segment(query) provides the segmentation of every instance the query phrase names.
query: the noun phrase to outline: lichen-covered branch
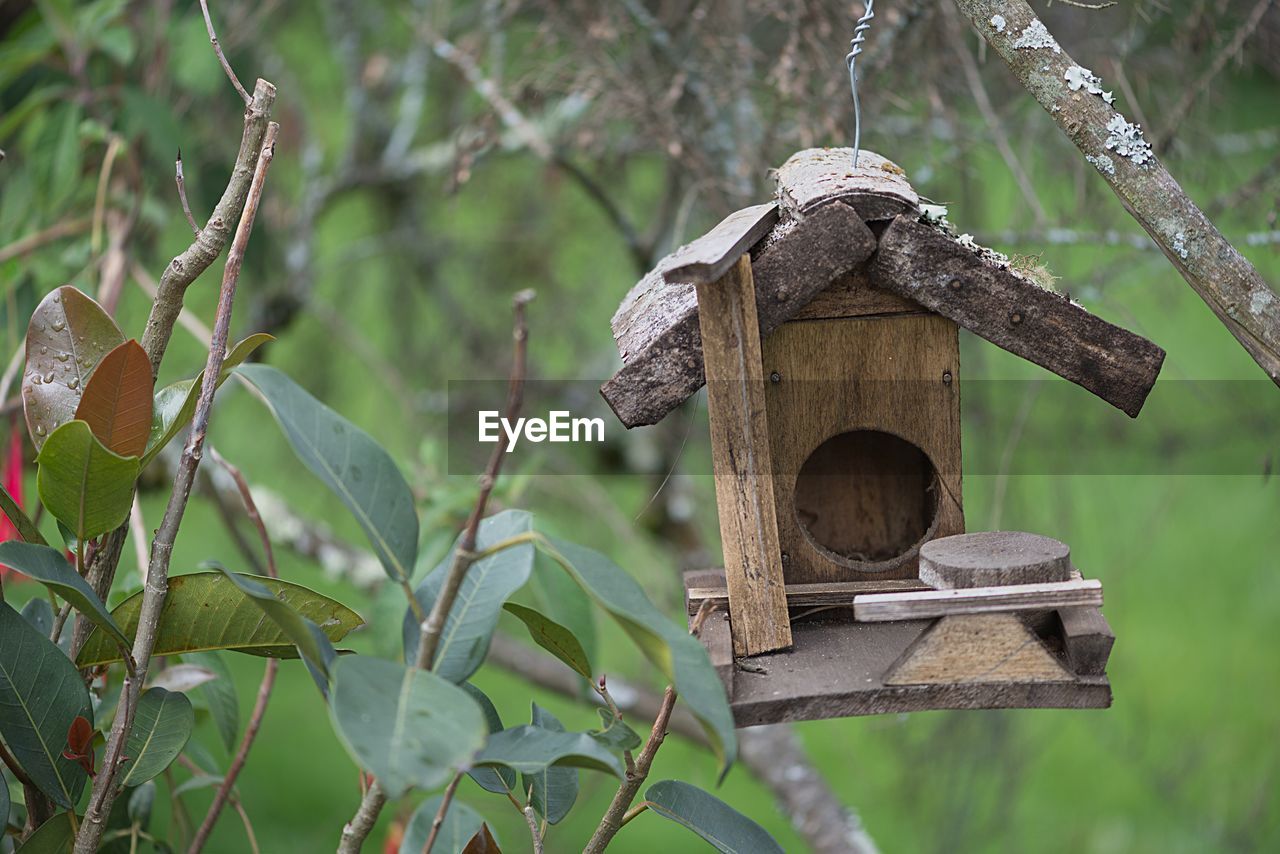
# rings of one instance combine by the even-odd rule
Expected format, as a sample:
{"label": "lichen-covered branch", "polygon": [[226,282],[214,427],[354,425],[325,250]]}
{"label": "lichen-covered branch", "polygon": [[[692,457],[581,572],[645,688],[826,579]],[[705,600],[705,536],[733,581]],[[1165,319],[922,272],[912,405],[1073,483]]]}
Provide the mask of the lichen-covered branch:
{"label": "lichen-covered branch", "polygon": [[1178,271],[1264,371],[1280,386],[1280,299],[1261,276],[1209,220],[1155,156],[1140,129],[1113,108],[1113,99],[1093,74],[1077,64],[1057,42],[1024,0],[956,0],[956,5],[1008,65],[1022,86],[1036,99],[1109,184],[1129,213],[1152,237]]}

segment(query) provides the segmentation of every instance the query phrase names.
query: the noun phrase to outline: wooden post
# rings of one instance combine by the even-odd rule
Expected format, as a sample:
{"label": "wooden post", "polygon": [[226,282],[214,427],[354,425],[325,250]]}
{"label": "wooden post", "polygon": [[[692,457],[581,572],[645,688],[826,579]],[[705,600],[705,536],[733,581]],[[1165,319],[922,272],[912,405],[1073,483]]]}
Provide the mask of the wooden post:
{"label": "wooden post", "polygon": [[753,655],[789,648],[792,642],[781,562],[773,487],[773,474],[767,425],[762,359],[754,285],[749,257],[744,255],[719,281],[697,285],[698,311],[706,376],[717,502],[726,574],[735,655]]}

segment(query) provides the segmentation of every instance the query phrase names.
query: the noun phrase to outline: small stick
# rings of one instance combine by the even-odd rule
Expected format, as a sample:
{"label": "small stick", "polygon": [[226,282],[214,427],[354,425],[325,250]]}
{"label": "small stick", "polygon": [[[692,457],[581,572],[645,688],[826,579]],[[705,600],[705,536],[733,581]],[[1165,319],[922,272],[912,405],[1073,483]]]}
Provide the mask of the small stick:
{"label": "small stick", "polygon": [[454,775],[443,794],[441,803],[433,819],[429,834],[422,850],[422,854],[430,854],[434,845],[459,784],[465,773],[460,771]]}
{"label": "small stick", "polygon": [[206,27],[213,49],[222,67],[233,85],[242,98],[246,106],[252,102],[252,98],[239,81],[223,52],[216,34],[210,15],[207,0],[199,0]]}
{"label": "small stick", "polygon": [[177,152],[175,163],[175,181],[179,197],[184,214],[193,232],[195,237],[199,238],[201,230],[193,216],[185,189],[183,165],[180,147]]}

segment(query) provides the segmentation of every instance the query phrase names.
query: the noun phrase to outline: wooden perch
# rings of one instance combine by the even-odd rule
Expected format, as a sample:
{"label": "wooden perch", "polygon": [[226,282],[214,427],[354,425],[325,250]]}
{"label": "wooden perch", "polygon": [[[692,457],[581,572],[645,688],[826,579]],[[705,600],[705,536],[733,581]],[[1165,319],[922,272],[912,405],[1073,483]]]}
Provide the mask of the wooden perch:
{"label": "wooden perch", "polygon": [[[666,258],[631,290],[613,318],[613,331],[625,365],[600,389],[603,396],[626,427],[657,423],[705,383],[696,293],[693,284],[669,284],[665,279],[668,270],[679,269],[689,250],[683,250]],[[800,221],[781,221],[754,251],[752,262],[760,334],[763,338],[793,316],[836,277],[865,262],[875,250],[876,239],[857,212],[844,205],[826,205]]]}
{"label": "wooden perch", "polygon": [[858,169],[852,169],[852,148],[813,148],[794,153],[777,172],[778,198],[785,211],[793,217],[800,218],[825,204],[837,200],[854,208],[866,222],[894,219],[898,215],[919,216],[919,196],[907,180],[904,171],[895,164],[876,153],[864,150],[860,152]]}
{"label": "wooden perch", "polygon": [[1135,418],[1159,373],[1166,352],[1147,339],[1104,321],[1062,296],[979,258],[974,251],[933,226],[899,216],[884,233],[869,269],[872,285],[913,300],[963,326],[995,344],[1085,388]]}
{"label": "wooden perch", "polygon": [[[1167,258],[1270,378],[1280,386],[1280,300],[1251,263],[1232,246],[1151,152],[1138,127],[1131,124],[1098,94],[1069,88],[1064,75],[1077,64],[1053,39],[1025,0],[955,0],[958,7],[1013,72],[1021,85],[1039,102],[1066,135],[1095,166],[1128,211],[1160,247]],[[1044,35],[1030,45],[1021,40],[1024,32],[1036,26]],[[998,18],[1004,23],[999,29],[990,23]]]}
{"label": "wooden perch", "polygon": [[1100,607],[1103,603],[1102,583],[1095,578],[1038,584],[1018,584],[996,587],[950,589],[908,592],[897,592],[859,595],[854,598],[855,619],[861,622],[882,622],[943,617],[947,616],[1080,607]]}

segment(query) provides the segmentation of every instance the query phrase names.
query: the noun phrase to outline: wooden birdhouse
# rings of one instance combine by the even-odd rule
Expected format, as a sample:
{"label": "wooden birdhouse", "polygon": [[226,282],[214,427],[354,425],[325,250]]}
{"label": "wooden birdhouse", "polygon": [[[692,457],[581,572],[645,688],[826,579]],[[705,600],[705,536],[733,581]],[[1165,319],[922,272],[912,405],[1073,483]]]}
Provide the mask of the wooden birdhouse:
{"label": "wooden birdhouse", "polygon": [[723,678],[739,725],[934,708],[1101,707],[1111,704],[1105,665],[1113,637],[1100,612],[1101,584],[1080,577],[1061,542],[1029,534],[965,534],[961,473],[960,326],[1081,386],[1135,417],[1160,371],[1164,350],[1026,278],[999,256],[929,220],[900,167],[864,150],[855,171],[850,149],[812,149],[795,154],[779,171],[777,201],[737,211],[703,236],[666,257],[630,291],[612,321],[624,365],[601,391],[626,427],[656,423],[706,384],[724,570],[686,575],[690,615],[710,600],[724,613],[705,621],[700,636]]}

